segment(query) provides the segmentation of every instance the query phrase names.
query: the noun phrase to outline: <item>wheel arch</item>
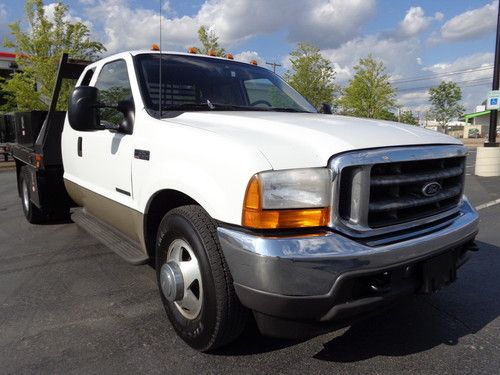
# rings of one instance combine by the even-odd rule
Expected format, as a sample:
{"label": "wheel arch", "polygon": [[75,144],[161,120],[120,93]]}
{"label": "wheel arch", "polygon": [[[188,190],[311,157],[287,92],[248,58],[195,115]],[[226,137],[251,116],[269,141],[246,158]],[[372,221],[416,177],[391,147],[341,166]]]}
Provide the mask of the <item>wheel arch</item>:
{"label": "wheel arch", "polygon": [[181,206],[194,204],[202,207],[195,199],[180,191],[172,189],[164,189],[157,192],[151,196],[146,205],[144,213],[143,223],[144,239],[147,253],[152,265],[154,263],[156,248],[156,237],[160,223],[165,214],[173,209]]}

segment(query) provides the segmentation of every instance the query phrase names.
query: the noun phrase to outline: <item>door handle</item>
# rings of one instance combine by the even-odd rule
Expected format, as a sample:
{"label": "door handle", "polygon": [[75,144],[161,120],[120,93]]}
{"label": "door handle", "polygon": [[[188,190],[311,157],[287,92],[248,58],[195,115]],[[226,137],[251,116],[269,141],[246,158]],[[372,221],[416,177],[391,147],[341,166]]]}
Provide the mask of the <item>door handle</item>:
{"label": "door handle", "polygon": [[78,137],[77,146],[77,153],[79,157],[82,157],[82,137]]}

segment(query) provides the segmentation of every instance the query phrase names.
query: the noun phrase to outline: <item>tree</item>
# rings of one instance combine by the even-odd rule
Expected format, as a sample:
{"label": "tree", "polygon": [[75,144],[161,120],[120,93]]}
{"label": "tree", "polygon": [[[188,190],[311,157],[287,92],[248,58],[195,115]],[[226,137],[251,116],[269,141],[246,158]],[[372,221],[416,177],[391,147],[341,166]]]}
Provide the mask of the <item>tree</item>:
{"label": "tree", "polygon": [[355,73],[353,77],[349,82],[347,87],[343,91],[342,96],[339,101],[343,113],[354,116],[370,118],[387,119],[388,114],[393,112],[389,110],[396,105],[395,92],[389,80],[389,76],[385,72],[386,69],[383,62],[375,60],[370,54],[368,57],[360,59],[359,63],[354,68]]}
{"label": "tree", "polygon": [[401,111],[399,115],[399,122],[411,125],[419,125],[419,121],[417,117],[415,117],[415,116],[411,110],[403,110],[405,111]]}
{"label": "tree", "polygon": [[284,76],[285,81],[312,103],[317,108],[324,103],[332,104],[334,100],[334,94],[338,91],[338,87],[334,84],[335,72],[329,60],[325,59],[321,54],[320,49],[312,45],[304,43],[299,43],[294,51],[290,55],[291,70],[287,71]]}
{"label": "tree", "polygon": [[219,57],[223,57],[226,53],[224,48],[220,47],[219,42],[219,38],[213,29],[209,29],[205,26],[201,26],[198,30],[198,37],[203,47],[196,49],[200,52],[207,55],[212,53]]}
{"label": "tree", "polygon": [[447,123],[454,119],[459,118],[463,115],[465,108],[459,103],[462,98],[462,93],[460,87],[453,81],[445,82],[447,81],[442,81],[437,87],[433,87],[429,91],[430,98],[429,99],[432,105],[430,113],[438,123],[441,128],[443,128],[445,133],[447,133]]}
{"label": "tree", "polygon": [[[11,79],[0,83],[0,88],[7,97],[7,102],[13,103],[18,110],[47,110],[55,82],[58,63],[63,52],[68,53],[71,58],[81,60],[94,60],[100,52],[105,51],[105,47],[100,43],[91,39],[89,28],[81,22],[73,22],[68,19],[68,7],[60,3],[55,6],[53,16],[49,17],[45,12],[43,0],[27,0],[25,4],[25,11],[28,24],[27,31],[22,31],[20,21],[13,23],[9,25],[13,40],[6,38],[3,46],[15,49],[16,55],[16,62],[20,70],[12,75]],[[62,88],[58,106],[58,110],[65,110],[68,96],[72,84],[66,81]]]}

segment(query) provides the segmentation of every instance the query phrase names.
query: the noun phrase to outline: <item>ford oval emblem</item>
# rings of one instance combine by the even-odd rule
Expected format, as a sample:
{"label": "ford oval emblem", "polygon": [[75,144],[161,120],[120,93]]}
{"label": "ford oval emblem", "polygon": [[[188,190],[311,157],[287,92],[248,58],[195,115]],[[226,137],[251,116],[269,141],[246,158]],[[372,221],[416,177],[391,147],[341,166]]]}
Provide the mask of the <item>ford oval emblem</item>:
{"label": "ford oval emblem", "polygon": [[442,185],[437,182],[433,181],[435,182],[430,182],[425,184],[422,188],[422,194],[427,197],[431,197],[434,196],[442,190]]}

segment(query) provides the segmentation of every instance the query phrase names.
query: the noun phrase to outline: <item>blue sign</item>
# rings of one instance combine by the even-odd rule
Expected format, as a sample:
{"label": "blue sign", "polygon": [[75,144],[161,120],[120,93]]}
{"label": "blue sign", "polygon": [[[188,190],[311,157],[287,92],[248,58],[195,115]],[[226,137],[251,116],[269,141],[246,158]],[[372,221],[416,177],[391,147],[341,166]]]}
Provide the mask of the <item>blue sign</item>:
{"label": "blue sign", "polygon": [[500,90],[489,91],[486,103],[486,109],[489,110],[500,110]]}

